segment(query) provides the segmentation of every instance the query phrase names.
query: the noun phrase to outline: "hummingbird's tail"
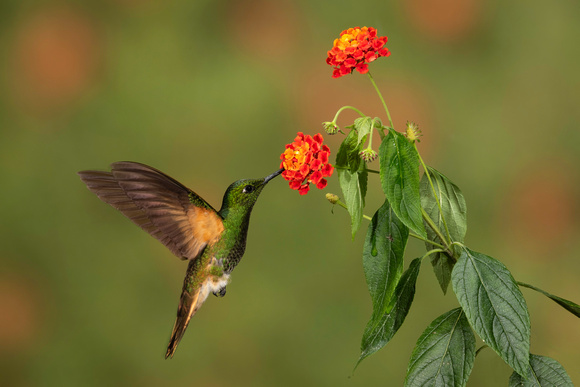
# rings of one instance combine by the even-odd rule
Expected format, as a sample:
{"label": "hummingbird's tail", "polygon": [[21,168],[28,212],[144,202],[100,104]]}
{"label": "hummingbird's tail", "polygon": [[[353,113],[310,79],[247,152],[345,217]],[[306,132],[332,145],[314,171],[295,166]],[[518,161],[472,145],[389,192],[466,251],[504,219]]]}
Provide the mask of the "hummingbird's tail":
{"label": "hummingbird's tail", "polygon": [[210,287],[207,280],[200,284],[195,282],[192,276],[194,261],[191,261],[188,268],[187,274],[184,281],[183,288],[177,312],[177,315],[165,357],[166,360],[169,357],[173,357],[175,351],[184,334],[189,322],[191,318],[197,311],[205,301],[210,291]]}

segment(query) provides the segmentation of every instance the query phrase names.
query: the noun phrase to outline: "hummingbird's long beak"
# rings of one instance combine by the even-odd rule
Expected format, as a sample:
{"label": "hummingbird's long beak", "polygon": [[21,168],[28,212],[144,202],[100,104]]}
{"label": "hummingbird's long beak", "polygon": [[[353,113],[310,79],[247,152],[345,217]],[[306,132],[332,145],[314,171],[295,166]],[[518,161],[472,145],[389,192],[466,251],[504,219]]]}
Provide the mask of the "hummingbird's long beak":
{"label": "hummingbird's long beak", "polygon": [[280,169],[272,174],[266,177],[265,176],[264,184],[268,183],[271,180],[282,173],[284,170],[285,169]]}

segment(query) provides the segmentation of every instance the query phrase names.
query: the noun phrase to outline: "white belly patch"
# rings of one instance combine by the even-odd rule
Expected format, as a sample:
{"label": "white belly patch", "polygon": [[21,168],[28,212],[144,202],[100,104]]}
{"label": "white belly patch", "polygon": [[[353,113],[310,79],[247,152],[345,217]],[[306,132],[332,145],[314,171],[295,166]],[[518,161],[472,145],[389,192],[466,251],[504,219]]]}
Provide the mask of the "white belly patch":
{"label": "white belly patch", "polygon": [[228,284],[230,275],[228,274],[224,274],[220,277],[209,277],[202,285],[200,291],[199,297],[197,303],[200,307],[210,294],[211,293],[217,293]]}

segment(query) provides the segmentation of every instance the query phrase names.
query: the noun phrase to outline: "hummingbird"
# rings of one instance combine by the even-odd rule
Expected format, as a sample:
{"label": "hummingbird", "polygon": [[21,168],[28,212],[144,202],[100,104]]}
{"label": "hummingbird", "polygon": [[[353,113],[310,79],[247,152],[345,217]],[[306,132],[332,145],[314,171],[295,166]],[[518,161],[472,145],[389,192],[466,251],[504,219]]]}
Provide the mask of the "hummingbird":
{"label": "hummingbird", "polygon": [[254,205],[263,189],[268,182],[283,172],[283,168],[264,178],[239,180],[231,184],[224,194],[221,209],[217,211],[201,197],[193,191],[157,169],[137,162],[116,162],[111,165],[111,172],[90,170],[77,172],[90,191],[103,201],[120,211],[128,218],[163,244],[177,257],[189,262],[184,280],[176,318],[166,353],[165,358],[172,357],[192,317],[199,309],[211,293],[218,297],[223,297],[232,271],[240,261],[245,251],[250,215]]}

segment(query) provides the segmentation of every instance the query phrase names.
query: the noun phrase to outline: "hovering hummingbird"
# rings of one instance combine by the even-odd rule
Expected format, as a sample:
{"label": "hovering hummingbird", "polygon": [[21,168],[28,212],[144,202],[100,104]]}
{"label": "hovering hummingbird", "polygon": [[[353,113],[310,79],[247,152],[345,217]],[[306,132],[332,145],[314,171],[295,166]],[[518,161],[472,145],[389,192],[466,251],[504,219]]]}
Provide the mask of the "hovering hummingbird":
{"label": "hovering hummingbird", "polygon": [[239,180],[230,185],[224,195],[221,210],[217,211],[201,197],[174,179],[152,167],[137,162],[116,162],[111,165],[111,172],[99,171],[82,171],[77,173],[86,186],[103,201],[120,211],[127,217],[162,243],[178,257],[189,262],[184,281],[176,319],[166,353],[165,358],[172,357],[187,327],[190,320],[211,293],[219,297],[224,297],[231,272],[240,261],[245,250],[250,214],[257,199],[266,184],[275,177],[282,173],[283,168],[264,178]]}

